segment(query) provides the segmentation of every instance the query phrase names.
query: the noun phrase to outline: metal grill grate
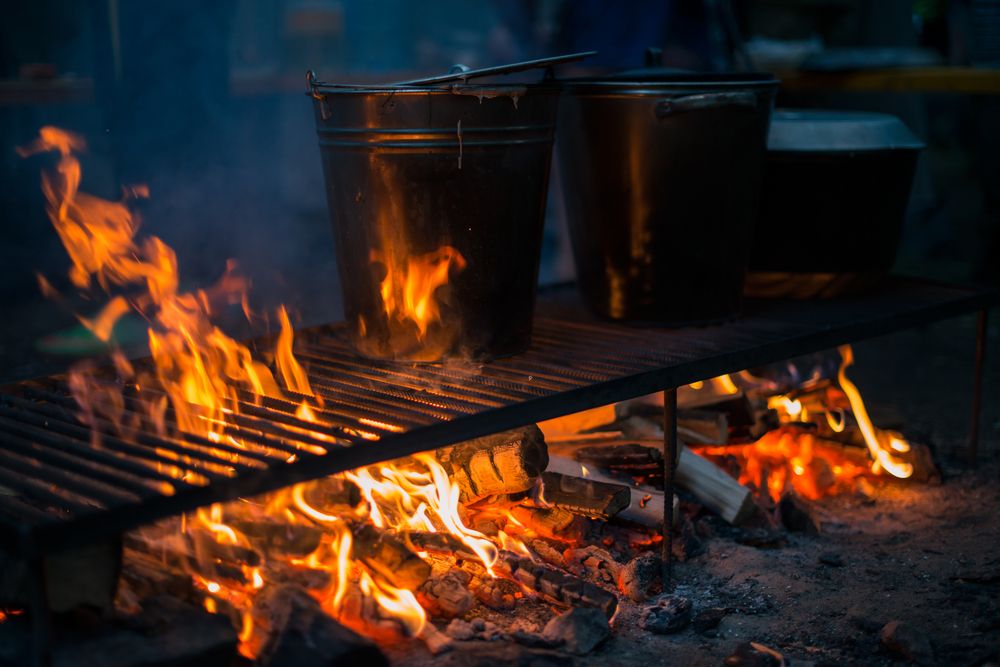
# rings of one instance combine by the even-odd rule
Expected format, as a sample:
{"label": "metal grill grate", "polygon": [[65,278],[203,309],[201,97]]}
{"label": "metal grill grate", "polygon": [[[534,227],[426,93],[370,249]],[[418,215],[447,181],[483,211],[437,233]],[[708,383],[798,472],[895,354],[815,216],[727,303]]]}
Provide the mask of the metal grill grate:
{"label": "metal grill grate", "polygon": [[[17,384],[0,396],[0,536],[3,546],[30,551],[56,549],[114,534],[149,521],[214,502],[260,493],[333,473],[639,395],[976,310],[996,301],[993,292],[897,280],[875,295],[824,302],[762,302],[749,304],[744,318],[722,326],[673,330],[639,329],[595,321],[580,313],[569,290],[557,290],[542,296],[531,349],[525,354],[484,365],[453,363],[438,365],[397,364],[359,359],[348,346],[342,325],[315,328],[298,334],[296,352],[325,403],[318,416],[331,426],[322,429],[293,416],[297,403],[243,393],[240,414],[231,416],[225,430],[235,441],[217,443],[191,434],[162,439],[143,428],[126,438],[115,435],[110,423],[102,422],[100,444],[93,444],[90,429],[77,421],[75,403],[61,378],[51,378]],[[125,391],[126,414],[138,417],[137,396]],[[325,455],[312,454],[302,448],[309,445],[329,450]]]}

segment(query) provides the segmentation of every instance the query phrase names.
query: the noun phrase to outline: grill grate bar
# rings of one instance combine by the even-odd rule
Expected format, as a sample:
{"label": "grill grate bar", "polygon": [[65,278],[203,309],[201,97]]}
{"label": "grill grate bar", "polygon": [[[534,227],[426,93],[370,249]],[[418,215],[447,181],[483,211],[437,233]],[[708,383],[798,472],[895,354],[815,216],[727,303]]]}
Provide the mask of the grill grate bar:
{"label": "grill grate bar", "polygon": [[[213,470],[231,470],[234,466],[232,461],[212,454],[179,441],[166,440],[145,431],[136,431],[132,435],[136,444],[142,446],[140,456],[151,459],[160,464],[195,471],[189,466],[202,466],[196,472],[210,479],[222,479],[227,476]],[[110,420],[94,416],[93,422],[102,443],[111,442],[110,438],[114,438],[115,444],[127,442],[114,435],[118,429]],[[45,400],[62,403],[73,399],[48,392],[31,392]],[[61,419],[73,419],[72,414],[63,407]],[[159,453],[158,449],[170,454]]]}
{"label": "grill grate bar", "polygon": [[[8,428],[25,436],[43,439],[53,446],[100,463],[116,466],[139,477],[161,482],[176,483],[176,479],[155,469],[156,461],[145,457],[149,456],[145,449],[110,436],[101,437],[102,448],[96,448],[90,445],[90,430],[85,427],[52,419],[46,419],[41,411],[37,414],[26,410],[2,408],[0,414],[8,418],[5,422]],[[56,431],[69,437],[60,438],[42,428]],[[25,426],[10,425],[11,420],[16,420]]]}
{"label": "grill grate bar", "polygon": [[13,436],[5,439],[4,446],[17,453],[32,457],[43,463],[68,469],[85,468],[91,478],[112,486],[125,489],[140,497],[150,497],[158,492],[147,483],[125,469],[128,461],[116,461],[111,456],[97,462],[88,449],[62,446],[36,429],[27,428],[0,417],[0,429]]}
{"label": "grill grate bar", "polygon": [[[0,462],[8,469],[14,470],[29,478],[60,485],[61,489],[108,507],[118,506],[128,501],[141,497],[136,493],[122,490],[99,481],[92,471],[86,471],[78,467],[69,472],[64,468],[46,464],[59,460],[40,445],[32,443],[14,435],[8,435],[5,439],[5,449],[0,451]],[[40,448],[43,452],[42,457],[37,456]]]}
{"label": "grill grate bar", "polygon": [[[263,397],[239,391],[237,410],[212,430],[222,434],[219,443],[203,435],[177,432],[177,416],[169,402],[164,413],[168,435],[160,436],[151,429],[144,402],[166,397],[153,387],[125,387],[121,431],[105,416],[94,417],[99,443],[92,442],[90,427],[78,421],[78,407],[63,378],[51,378],[9,387],[0,397],[0,543],[29,548],[56,549],[114,534],[142,523],[218,501],[252,495],[298,482],[697,380],[972,311],[997,301],[997,293],[895,280],[881,293],[837,301],[750,304],[749,315],[726,325],[670,330],[630,328],[593,320],[551,297],[540,299],[540,309],[552,315],[536,318],[532,347],[525,354],[488,363],[414,364],[362,359],[346,344],[343,324],[300,331],[295,350],[322,404],[310,400],[320,424],[295,416],[302,396]],[[114,387],[110,373],[102,378]]]}

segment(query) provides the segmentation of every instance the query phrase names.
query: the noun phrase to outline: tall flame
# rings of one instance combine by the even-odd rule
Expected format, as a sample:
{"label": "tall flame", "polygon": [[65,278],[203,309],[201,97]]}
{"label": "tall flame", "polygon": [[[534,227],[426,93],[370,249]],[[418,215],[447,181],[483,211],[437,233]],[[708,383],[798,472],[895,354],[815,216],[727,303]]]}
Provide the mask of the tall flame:
{"label": "tall flame", "polygon": [[899,478],[908,478],[914,473],[912,464],[899,460],[893,452],[904,453],[910,451],[910,445],[899,433],[879,430],[872,423],[858,389],[846,376],[846,370],[854,363],[853,350],[849,344],[839,347],[842,361],[838,374],[838,382],[849,400],[852,411],[867,445],[873,460],[873,472],[882,469]]}
{"label": "tall flame", "polygon": [[[179,430],[221,441],[225,433],[226,415],[239,412],[238,390],[245,387],[260,395],[283,396],[268,366],[255,360],[247,347],[231,338],[211,322],[212,311],[224,303],[242,303],[246,312],[247,282],[236,274],[232,261],[218,284],[207,290],[182,293],[175,251],[157,237],[135,238],[140,223],[128,205],[128,199],[149,194],[143,186],[129,189],[122,201],[114,202],[80,192],[81,166],[74,152],[85,149],[84,139],[56,127],[42,127],[37,140],[19,151],[22,156],[56,150],[60,157],[54,170],[42,173],[42,187],[50,218],[73,263],[69,275],[72,284],[84,290],[95,282],[107,292],[116,287],[142,287],[138,294],[114,296],[97,317],[82,322],[102,340],[108,340],[116,321],[133,308],[149,320],[149,347],[157,383],[168,396]],[[291,330],[286,311],[279,309],[282,330],[279,340],[277,365],[287,387],[298,394],[313,396],[306,377],[290,352]],[[154,397],[146,402],[153,423],[162,428],[163,403]]]}

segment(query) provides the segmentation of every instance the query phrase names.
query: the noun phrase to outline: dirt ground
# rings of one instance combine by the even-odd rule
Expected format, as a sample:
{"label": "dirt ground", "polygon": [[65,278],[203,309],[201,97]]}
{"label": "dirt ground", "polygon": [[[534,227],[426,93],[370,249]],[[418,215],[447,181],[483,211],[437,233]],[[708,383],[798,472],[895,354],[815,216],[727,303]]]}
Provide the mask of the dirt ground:
{"label": "dirt ground", "polygon": [[521,647],[508,642],[463,642],[457,651],[433,658],[420,646],[399,646],[388,649],[394,664],[412,667],[427,665],[721,665],[740,642],[755,641],[781,653],[789,665],[900,664],[907,662],[883,647],[878,635],[885,624],[897,619],[931,641],[932,657],[921,662],[944,665],[980,665],[1000,662],[1000,350],[998,321],[990,328],[979,465],[969,468],[964,459],[970,414],[974,319],[965,318],[858,344],[852,375],[867,399],[876,424],[901,428],[911,439],[931,445],[943,476],[940,485],[889,481],[878,484],[868,496],[853,494],[820,501],[824,528],[819,536],[789,533],[782,546],[762,548],[739,543],[742,532],[710,519],[704,525],[715,534],[704,540],[705,552],[676,566],[677,593],[691,599],[695,609],[724,608],[726,614],[717,628],[700,634],[691,626],[674,635],[654,635],[639,627],[641,606],[623,600],[612,622],[613,637],[589,656],[573,658],[556,652]]}

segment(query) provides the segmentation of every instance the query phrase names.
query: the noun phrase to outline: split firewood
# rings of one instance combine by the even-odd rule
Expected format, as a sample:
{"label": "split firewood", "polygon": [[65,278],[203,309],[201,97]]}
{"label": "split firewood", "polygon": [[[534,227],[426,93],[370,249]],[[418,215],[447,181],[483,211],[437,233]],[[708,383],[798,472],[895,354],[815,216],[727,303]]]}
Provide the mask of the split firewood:
{"label": "split firewood", "polygon": [[755,507],[750,489],[740,484],[716,465],[683,446],[680,452],[680,458],[676,472],[676,483],[691,493],[705,506],[730,524],[737,525],[751,515]]}
{"label": "split firewood", "polygon": [[749,426],[754,423],[754,408],[745,393],[741,390],[732,394],[720,394],[705,390],[678,391],[678,407],[684,410],[695,409],[710,410],[725,413],[731,427]]}
{"label": "split firewood", "polygon": [[729,426],[727,414],[723,412],[699,409],[678,410],[678,421],[677,426],[679,436],[688,442],[704,444],[725,444],[729,439]]}
{"label": "split firewood", "polygon": [[[738,523],[748,517],[754,506],[750,490],[742,485],[711,462],[699,456],[683,445],[680,449],[676,472],[676,481],[679,486],[690,492],[705,506],[730,523]],[[634,443],[605,448],[611,450],[603,453],[596,447],[583,447],[574,454],[579,459],[594,462],[633,461],[648,465],[657,460],[662,467],[662,452],[653,447]],[[655,507],[662,507],[662,493],[654,502]],[[633,488],[633,502],[636,494]]]}
{"label": "split firewood", "polygon": [[513,494],[529,490],[533,487],[537,478],[545,469],[548,462],[548,453],[542,433],[535,425],[525,427],[468,441],[436,451],[436,457],[460,489],[462,502],[469,503],[488,496],[503,494]]}
{"label": "split firewood", "polygon": [[627,486],[567,475],[555,472],[545,472],[542,476],[544,501],[558,508],[589,517],[607,520],[629,506],[631,494]]}
{"label": "split firewood", "polygon": [[353,555],[373,571],[379,574],[397,587],[415,591],[430,575],[431,567],[399,539],[368,524],[364,524],[353,531]]}
{"label": "split firewood", "polygon": [[500,555],[496,569],[530,589],[556,601],[572,606],[585,606],[600,609],[609,619],[613,616],[619,602],[613,593],[567,573],[535,562],[528,557],[504,551]]}
{"label": "split firewood", "polygon": [[584,519],[569,511],[557,507],[545,508],[535,508],[521,505],[513,507],[510,512],[514,519],[524,527],[529,529],[539,536],[564,542],[575,543],[582,541],[586,528],[586,524]]}
{"label": "split firewood", "polygon": [[[113,540],[59,552],[45,556],[40,574],[43,579],[50,611],[65,612],[80,607],[89,607],[103,613],[112,611],[122,562],[122,549],[120,540]],[[33,584],[32,577],[38,576],[28,562],[6,551],[0,551],[0,607],[26,607],[30,603]]]}
{"label": "split firewood", "polygon": [[265,633],[257,663],[263,667],[328,667],[332,665],[368,665],[388,667],[388,660],[374,643],[337,622],[324,612],[317,601],[302,589],[291,586],[280,586],[262,592],[255,602],[253,613],[256,628],[263,628]]}

